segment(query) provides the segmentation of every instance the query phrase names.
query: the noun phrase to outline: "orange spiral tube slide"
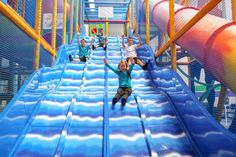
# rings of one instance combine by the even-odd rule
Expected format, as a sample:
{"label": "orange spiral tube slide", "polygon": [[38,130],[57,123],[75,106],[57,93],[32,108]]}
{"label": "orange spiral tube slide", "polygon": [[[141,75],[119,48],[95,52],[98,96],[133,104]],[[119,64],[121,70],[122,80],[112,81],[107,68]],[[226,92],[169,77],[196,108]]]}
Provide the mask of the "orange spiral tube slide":
{"label": "orange spiral tube slide", "polygon": [[[176,43],[184,49],[188,51],[188,53],[199,61],[205,68],[208,71],[219,81],[236,93],[236,23],[223,18],[208,14],[207,14],[182,36],[176,40]],[[150,13],[152,22],[157,26],[164,32],[168,33],[169,17],[169,2],[164,0],[151,0],[150,3]],[[187,7],[175,4],[175,32],[178,32],[192,17],[198,13],[198,10],[192,7]]]}

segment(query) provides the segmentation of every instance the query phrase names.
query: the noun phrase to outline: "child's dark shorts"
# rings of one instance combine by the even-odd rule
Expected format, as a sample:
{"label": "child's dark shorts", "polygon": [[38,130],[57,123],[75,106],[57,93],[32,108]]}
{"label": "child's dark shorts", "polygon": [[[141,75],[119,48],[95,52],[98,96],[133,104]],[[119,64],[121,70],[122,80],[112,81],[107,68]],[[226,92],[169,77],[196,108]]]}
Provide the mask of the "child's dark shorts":
{"label": "child's dark shorts", "polygon": [[136,64],[137,64],[137,61],[140,60],[138,57],[129,57],[125,60],[128,62],[129,58],[133,58]]}

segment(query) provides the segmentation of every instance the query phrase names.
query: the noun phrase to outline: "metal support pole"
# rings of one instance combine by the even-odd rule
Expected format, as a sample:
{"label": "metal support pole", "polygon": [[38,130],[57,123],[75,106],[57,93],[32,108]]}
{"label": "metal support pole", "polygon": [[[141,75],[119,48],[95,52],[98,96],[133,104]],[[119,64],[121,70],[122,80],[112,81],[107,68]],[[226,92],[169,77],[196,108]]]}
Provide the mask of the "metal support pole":
{"label": "metal support pole", "polygon": [[66,35],[67,26],[66,28],[67,24],[67,7],[68,3],[67,5],[67,0],[64,0],[64,12],[63,16],[64,14],[63,19],[63,26],[64,24],[63,29],[63,44],[66,44],[66,37],[67,33]]}
{"label": "metal support pole", "polygon": [[[130,21],[130,7],[128,7],[127,16],[127,21]],[[130,25],[130,23],[127,23],[126,26],[126,35],[128,36],[129,29]]]}
{"label": "metal support pole", "polygon": [[132,20],[131,18],[132,22],[132,26],[133,30],[136,30],[136,13],[134,12],[136,12],[135,8],[136,4],[135,2],[137,1],[133,0],[132,1]]}
{"label": "metal support pole", "polygon": [[108,31],[109,33],[108,26],[109,28],[108,18],[106,18],[107,22],[106,21],[105,26],[106,36],[108,36]]}
{"label": "metal support pole", "polygon": [[82,25],[82,9],[83,11],[82,7],[82,3],[83,5],[82,0],[80,0],[79,3],[80,8],[79,13],[80,11],[79,16],[80,14],[79,19],[79,25],[80,31],[81,33]]}
{"label": "metal support pole", "polygon": [[130,12],[130,19],[129,17],[130,20],[129,25],[129,29],[132,29],[132,21],[133,17],[132,19],[133,15],[133,14],[132,10],[133,12],[132,5],[132,0],[130,0],[130,6],[129,4]]}
{"label": "metal support pole", "polygon": [[85,4],[84,0],[82,0],[82,16],[81,14],[82,22],[82,27],[79,28],[83,28],[82,29],[84,35],[87,33],[83,31],[85,31],[84,27],[85,29],[84,24],[85,11],[84,7],[85,9]]}
{"label": "metal support pole", "polygon": [[[135,19],[136,19],[136,27],[135,28],[137,34],[139,32],[139,24],[138,21],[139,21],[139,5],[138,5],[138,0],[134,0],[135,1],[135,11],[136,13],[135,13],[135,16],[136,16]],[[137,23],[138,23],[138,24]]]}
{"label": "metal support pole", "polygon": [[[175,33],[174,22],[175,15],[174,8],[174,0],[169,0],[169,15],[170,17],[169,22],[169,26],[170,38],[172,38],[173,37]],[[174,42],[172,42],[171,45],[171,66],[173,70],[176,70],[177,69],[176,62],[176,46]]]}
{"label": "metal support pole", "polygon": [[150,30],[149,15],[149,0],[145,0],[145,5],[146,3],[145,7],[145,10],[146,14],[145,12],[146,16],[146,43],[149,44],[150,38]]}
{"label": "metal support pole", "polygon": [[51,44],[53,49],[56,50],[56,37],[57,25],[56,27],[57,19],[57,0],[54,0],[53,3],[53,11],[52,26],[52,33],[51,42],[52,40]]}
{"label": "metal support pole", "polygon": [[74,14],[74,0],[72,0],[71,8],[70,21],[70,38],[69,42],[71,42],[73,37],[73,26],[74,22],[73,18]]}
{"label": "metal support pole", "polygon": [[[35,19],[35,31],[38,36],[41,36],[41,25],[42,9],[42,0],[37,0],[36,2]],[[37,42],[36,45],[34,59],[34,70],[38,70],[39,68],[40,52],[40,38],[35,42]]]}
{"label": "metal support pole", "polygon": [[231,6],[232,10],[232,20],[235,21],[236,21],[236,0],[231,0],[231,2],[232,8]]}
{"label": "metal support pole", "polygon": [[76,32],[79,32],[79,27],[78,20],[79,6],[79,0],[76,0]]}

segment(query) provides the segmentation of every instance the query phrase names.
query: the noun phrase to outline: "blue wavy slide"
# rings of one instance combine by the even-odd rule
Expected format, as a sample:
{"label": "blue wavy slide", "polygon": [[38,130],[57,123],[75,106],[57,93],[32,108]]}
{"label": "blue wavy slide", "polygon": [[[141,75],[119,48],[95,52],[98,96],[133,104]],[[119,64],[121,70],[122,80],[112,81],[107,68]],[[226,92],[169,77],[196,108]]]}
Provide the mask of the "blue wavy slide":
{"label": "blue wavy slide", "polygon": [[[77,53],[77,42],[76,38],[71,45],[65,45],[60,48],[57,59],[54,66],[42,68],[31,76],[0,116],[0,157],[12,156],[23,157],[49,157],[53,156],[74,157],[97,157],[101,156],[108,157],[134,156],[132,157],[161,156],[180,157],[187,156],[235,156],[236,144],[235,136],[219,125],[206,111],[184,83],[177,73],[167,68],[159,68],[154,65],[153,53],[150,47],[146,45],[141,47],[138,53],[143,60],[149,60],[149,71],[143,71],[139,66],[135,65],[132,75],[133,87],[133,92],[129,99],[123,112],[119,110],[120,103],[117,104],[115,110],[110,110],[110,103],[112,98],[116,92],[118,80],[116,75],[104,65],[102,59],[106,56],[111,66],[116,67],[119,61],[124,58],[124,54],[121,48],[121,38],[109,37],[109,43],[107,53],[100,48],[91,52],[91,59],[86,63],[77,63],[68,61],[68,54],[72,54],[75,58]],[[89,37],[85,37],[89,41]]]}

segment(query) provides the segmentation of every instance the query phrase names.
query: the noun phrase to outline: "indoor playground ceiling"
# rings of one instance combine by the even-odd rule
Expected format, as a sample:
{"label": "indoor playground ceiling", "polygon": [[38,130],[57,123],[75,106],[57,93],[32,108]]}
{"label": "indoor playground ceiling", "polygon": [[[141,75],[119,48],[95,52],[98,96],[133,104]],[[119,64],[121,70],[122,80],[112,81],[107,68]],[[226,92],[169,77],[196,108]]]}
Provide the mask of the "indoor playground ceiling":
{"label": "indoor playground ceiling", "polygon": [[[109,11],[113,10],[113,17],[110,17],[107,19],[112,20],[127,20],[127,13],[129,5],[131,0],[84,0],[85,10],[85,20],[103,20],[106,18],[102,17],[104,18],[99,17],[99,9],[101,14],[101,10],[104,11],[108,8],[113,8],[110,10],[108,10],[108,14],[109,12]],[[107,7],[105,8],[100,8],[102,7]],[[108,15],[112,15],[111,13]]]}

